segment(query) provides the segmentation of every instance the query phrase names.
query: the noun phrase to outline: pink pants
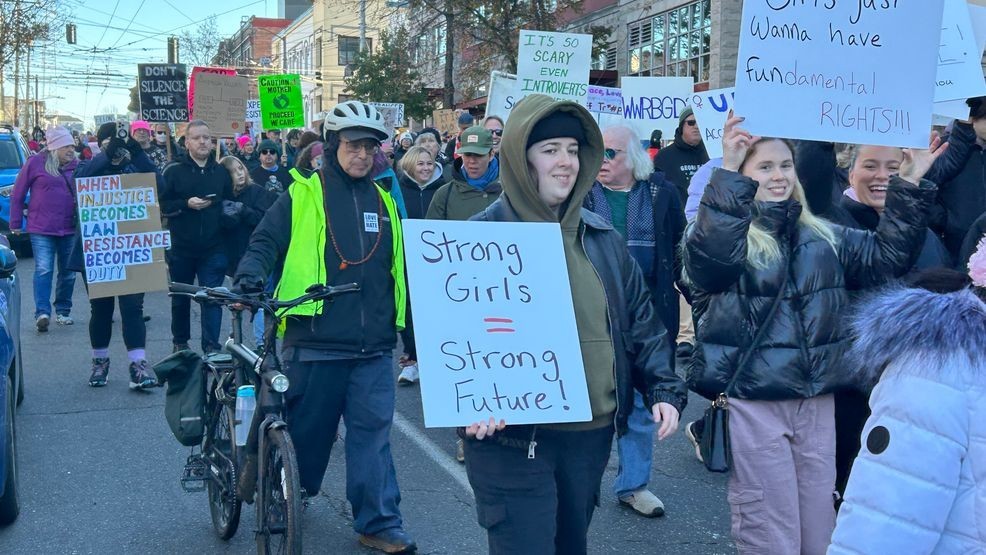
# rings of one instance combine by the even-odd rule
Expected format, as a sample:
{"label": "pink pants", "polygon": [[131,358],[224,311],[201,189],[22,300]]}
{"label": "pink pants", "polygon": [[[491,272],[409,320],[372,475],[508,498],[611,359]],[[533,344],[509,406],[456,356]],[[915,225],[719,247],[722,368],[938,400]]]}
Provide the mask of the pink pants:
{"label": "pink pants", "polygon": [[776,401],[756,401],[729,399],[730,413],[730,437],[733,460],[733,466],[728,485],[728,499],[731,511],[732,537],[740,554],[807,555],[824,554],[830,542],[836,518],[833,501],[835,481],[835,441],[834,404],[832,394],[809,399]]}

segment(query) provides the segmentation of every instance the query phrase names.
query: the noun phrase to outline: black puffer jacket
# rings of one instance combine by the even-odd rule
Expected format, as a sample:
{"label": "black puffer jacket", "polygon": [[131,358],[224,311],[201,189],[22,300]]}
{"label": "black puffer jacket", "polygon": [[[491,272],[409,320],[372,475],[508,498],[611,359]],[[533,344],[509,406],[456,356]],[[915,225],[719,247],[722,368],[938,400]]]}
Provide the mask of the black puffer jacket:
{"label": "black puffer jacket", "polygon": [[[639,267],[627,251],[623,238],[601,216],[582,208],[582,224],[580,232],[586,255],[598,274],[606,293],[615,359],[617,407],[615,422],[618,435],[622,436],[627,430],[627,420],[634,407],[633,392],[636,388],[643,396],[646,406],[650,407],[660,402],[670,403],[681,413],[687,402],[687,392],[683,383],[670,368],[670,345]],[[521,220],[506,198],[501,197],[485,210],[471,218],[476,221],[516,222]],[[524,437],[527,432],[518,430],[528,427],[512,426],[511,433]]]}
{"label": "black puffer jacket", "polygon": [[[717,169],[704,194],[696,220],[685,235],[685,271],[692,286],[698,345],[686,371],[689,388],[710,399],[723,392],[742,399],[773,400],[808,398],[829,392],[848,381],[839,371],[839,359],[850,341],[841,317],[850,300],[848,290],[874,286],[911,269],[925,238],[928,212],[937,192],[933,184],[924,180],[918,188],[897,177],[891,179],[885,211],[875,232],[835,226],[836,248],[808,229],[797,225],[802,206],[794,200],[777,203],[754,203],[757,182],[738,173]],[[754,220],[778,240],[783,261],[763,270],[754,268],[746,262],[748,228]],[[725,391],[742,356],[778,295],[786,271],[790,273],[776,315],[757,349],[731,389]]]}
{"label": "black puffer jacket", "polygon": [[[162,215],[168,218],[168,227],[171,234],[172,250],[183,256],[204,257],[221,248],[224,242],[222,223],[222,200],[232,198],[232,182],[229,172],[210,155],[204,166],[200,166],[187,154],[168,166],[163,173],[163,185],[159,193]],[[215,195],[210,206],[200,210],[189,208],[187,202],[192,197],[206,198],[210,195]]]}

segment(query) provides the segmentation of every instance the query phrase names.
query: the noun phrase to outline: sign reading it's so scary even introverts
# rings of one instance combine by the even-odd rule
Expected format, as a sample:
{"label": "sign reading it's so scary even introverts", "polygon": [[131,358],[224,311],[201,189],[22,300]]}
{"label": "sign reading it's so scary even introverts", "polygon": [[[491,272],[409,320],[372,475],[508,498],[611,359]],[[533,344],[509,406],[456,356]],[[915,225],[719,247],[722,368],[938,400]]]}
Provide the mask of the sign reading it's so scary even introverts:
{"label": "sign reading it's so scary even introverts", "polygon": [[518,94],[519,98],[532,94],[544,94],[558,99],[571,100],[584,104],[588,93],[588,84],[591,61],[592,35],[539,31],[521,30],[519,40],[517,74]]}
{"label": "sign reading it's so scary even introverts", "polygon": [[464,222],[434,220],[405,220],[403,226],[418,361],[422,369],[420,385],[426,427],[464,426],[493,417],[511,424],[578,422],[592,419],[559,224],[540,223]]}
{"label": "sign reading it's so scary even introverts", "polygon": [[735,92],[745,129],[753,135],[903,147],[928,147],[943,8],[942,0],[913,1],[873,0],[747,0],[743,3],[735,85]]}

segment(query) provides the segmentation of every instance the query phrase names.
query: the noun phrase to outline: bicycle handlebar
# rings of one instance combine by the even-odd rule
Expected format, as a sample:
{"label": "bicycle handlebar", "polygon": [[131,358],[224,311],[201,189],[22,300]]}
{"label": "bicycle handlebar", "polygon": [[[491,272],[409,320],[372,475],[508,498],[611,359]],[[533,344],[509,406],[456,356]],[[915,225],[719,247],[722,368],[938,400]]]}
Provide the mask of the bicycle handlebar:
{"label": "bicycle handlebar", "polygon": [[360,291],[360,285],[356,283],[351,283],[334,286],[319,284],[314,284],[306,289],[306,294],[291,300],[283,301],[275,299],[263,300],[263,293],[249,294],[237,294],[224,287],[211,288],[172,282],[169,286],[169,291],[174,294],[191,296],[198,302],[212,302],[225,305],[240,304],[253,308],[265,308],[272,311],[295,307],[306,302],[329,299],[338,295],[348,293]]}

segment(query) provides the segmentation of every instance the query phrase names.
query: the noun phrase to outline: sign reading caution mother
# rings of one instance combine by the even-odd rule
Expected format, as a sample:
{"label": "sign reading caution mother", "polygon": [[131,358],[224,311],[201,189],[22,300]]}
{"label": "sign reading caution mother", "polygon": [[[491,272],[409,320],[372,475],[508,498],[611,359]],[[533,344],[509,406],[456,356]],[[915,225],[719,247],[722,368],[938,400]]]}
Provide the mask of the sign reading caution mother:
{"label": "sign reading caution mother", "polygon": [[258,89],[261,107],[263,129],[277,129],[299,127],[303,127],[305,123],[300,75],[294,74],[285,74],[283,75],[263,75],[258,78]]}

